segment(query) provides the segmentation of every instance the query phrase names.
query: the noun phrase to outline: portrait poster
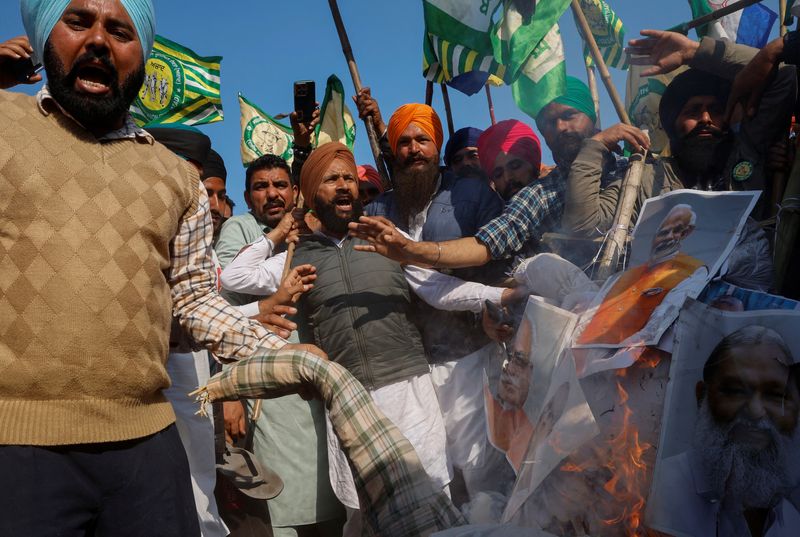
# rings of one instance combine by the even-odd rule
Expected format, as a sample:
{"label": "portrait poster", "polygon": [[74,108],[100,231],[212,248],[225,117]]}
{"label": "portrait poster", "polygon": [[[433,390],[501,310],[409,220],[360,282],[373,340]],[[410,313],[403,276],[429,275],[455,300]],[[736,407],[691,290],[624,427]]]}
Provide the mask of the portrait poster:
{"label": "portrait poster", "polygon": [[[679,190],[646,200],[634,229],[627,269],[609,278],[578,321],[573,348],[624,349],[657,344],[662,335],[675,320],[685,299],[696,297],[719,269],[734,247],[748,216],[759,197],[759,192],[705,192],[690,190]],[[598,352],[594,358],[609,358],[609,353]],[[591,363],[593,357],[584,360]]]}
{"label": "portrait poster", "polygon": [[800,475],[797,458],[800,447],[797,423],[800,410],[800,392],[797,359],[800,354],[800,310],[726,311],[689,299],[678,320],[653,484],[647,502],[645,526],[678,537],[705,537],[709,535],[748,535],[745,506],[751,514],[759,513],[766,521],[764,536],[798,535],[800,531]]}
{"label": "portrait poster", "polygon": [[[509,360],[498,378],[491,383],[487,374],[484,390],[490,443],[504,452],[517,473],[517,479],[503,517],[504,522],[514,514],[547,475],[570,453],[594,437],[598,431],[593,416],[577,378],[571,354],[564,351],[575,323],[575,315],[531,296],[528,302],[514,345],[514,356]],[[523,398],[514,392],[512,386],[519,378],[527,379],[527,392]],[[527,366],[520,352],[527,349]],[[521,367],[527,367],[528,374],[520,374]],[[522,362],[513,365],[514,359]]]}

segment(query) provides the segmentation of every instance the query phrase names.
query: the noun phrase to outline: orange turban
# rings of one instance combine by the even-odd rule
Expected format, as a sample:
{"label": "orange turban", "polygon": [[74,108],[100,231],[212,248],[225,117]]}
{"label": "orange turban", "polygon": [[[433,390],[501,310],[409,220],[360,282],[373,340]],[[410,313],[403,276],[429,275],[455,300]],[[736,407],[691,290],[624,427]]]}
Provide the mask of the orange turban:
{"label": "orange turban", "polygon": [[303,165],[300,178],[300,189],[306,204],[311,210],[315,209],[315,196],[330,165],[336,161],[340,161],[351,171],[353,178],[357,179],[358,175],[357,167],[353,154],[344,144],[337,142],[330,142],[320,146],[312,151],[310,155]]}
{"label": "orange turban", "polygon": [[389,122],[388,129],[388,138],[392,151],[396,151],[398,141],[401,135],[412,121],[417,125],[433,139],[440,152],[443,142],[443,131],[441,122],[435,111],[429,105],[412,103],[403,105],[394,112]]}

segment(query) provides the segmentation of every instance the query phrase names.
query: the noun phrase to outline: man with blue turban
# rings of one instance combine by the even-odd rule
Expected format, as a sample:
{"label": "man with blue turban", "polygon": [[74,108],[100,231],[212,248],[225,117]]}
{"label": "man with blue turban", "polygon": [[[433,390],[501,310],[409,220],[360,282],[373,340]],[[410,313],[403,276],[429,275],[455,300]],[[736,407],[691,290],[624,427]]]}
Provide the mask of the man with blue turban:
{"label": "man with blue turban", "polygon": [[[143,81],[144,67],[154,39],[154,12],[151,0],[21,0],[21,12],[33,53],[43,61],[49,83],[35,97],[0,90],[0,405],[0,483],[11,484],[0,489],[0,535],[106,535],[183,537],[200,535],[187,461],[175,424],[175,414],[163,391],[170,385],[166,369],[171,319],[175,318],[196,344],[227,361],[250,358],[257,350],[270,356],[325,356],[316,347],[294,347],[233,309],[217,294],[210,252],[213,235],[207,194],[197,170],[134,124],[127,110]],[[8,81],[11,62],[0,57],[0,80]]]}
{"label": "man with blue turban", "polygon": [[454,132],[446,144],[443,158],[445,166],[458,177],[474,177],[485,178],[485,174],[482,173],[478,153],[478,140],[483,131],[473,127],[464,127]]}

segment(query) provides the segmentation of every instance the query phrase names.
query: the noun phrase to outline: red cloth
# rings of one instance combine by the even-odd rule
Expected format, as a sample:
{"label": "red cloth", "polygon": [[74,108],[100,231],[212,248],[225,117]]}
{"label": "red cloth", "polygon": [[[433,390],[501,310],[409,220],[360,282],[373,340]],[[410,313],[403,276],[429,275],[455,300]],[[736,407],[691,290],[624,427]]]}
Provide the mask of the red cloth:
{"label": "red cloth", "polygon": [[361,181],[370,183],[376,187],[381,194],[384,190],[381,178],[377,170],[369,164],[357,166],[359,180]]}
{"label": "red cloth", "polygon": [[495,165],[496,158],[500,152],[514,155],[530,163],[537,172],[541,165],[541,145],[539,139],[532,129],[524,123],[517,120],[510,119],[501,121],[485,130],[478,140],[478,150],[481,167],[487,175],[491,175]]}

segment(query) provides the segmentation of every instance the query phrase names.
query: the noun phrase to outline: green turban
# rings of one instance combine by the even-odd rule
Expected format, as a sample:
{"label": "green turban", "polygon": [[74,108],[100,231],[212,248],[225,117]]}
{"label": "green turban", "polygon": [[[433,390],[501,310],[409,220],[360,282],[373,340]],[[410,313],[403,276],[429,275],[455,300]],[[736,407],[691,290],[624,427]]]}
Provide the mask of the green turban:
{"label": "green turban", "polygon": [[597,119],[593,100],[589,88],[581,81],[574,77],[566,76],[566,90],[564,94],[551,101],[560,104],[571,107],[587,115],[592,121],[592,123],[596,123]]}

